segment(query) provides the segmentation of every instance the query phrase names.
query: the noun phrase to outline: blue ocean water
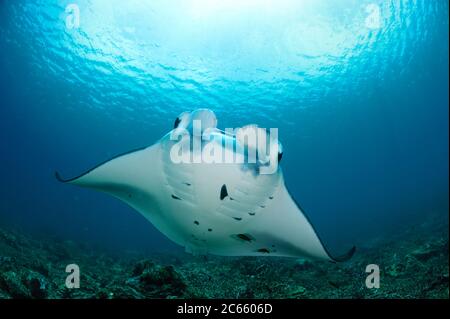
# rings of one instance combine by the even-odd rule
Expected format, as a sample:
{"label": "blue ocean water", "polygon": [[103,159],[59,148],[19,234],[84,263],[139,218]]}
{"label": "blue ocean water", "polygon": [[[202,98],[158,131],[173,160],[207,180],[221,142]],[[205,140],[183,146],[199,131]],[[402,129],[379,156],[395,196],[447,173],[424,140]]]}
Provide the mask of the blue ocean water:
{"label": "blue ocean water", "polygon": [[[433,215],[448,215],[448,56],[448,0],[347,0],[337,1],[315,0],[208,0],[132,1],[104,0],[52,1],[0,0],[0,142],[1,152],[0,225],[20,227],[33,234],[50,235],[120,250],[170,251],[179,249],[132,209],[107,195],[60,184],[53,178],[55,170],[74,176],[119,153],[151,144],[172,128],[174,120],[179,113],[198,108],[210,108],[217,114],[220,128],[241,126],[254,123],[266,128],[277,127],[284,150],[282,165],[288,189],[305,210],[326,244],[336,250],[394,232],[399,228],[423,222]],[[66,23],[74,14],[65,10],[72,3],[79,9],[79,26],[72,27]]]}

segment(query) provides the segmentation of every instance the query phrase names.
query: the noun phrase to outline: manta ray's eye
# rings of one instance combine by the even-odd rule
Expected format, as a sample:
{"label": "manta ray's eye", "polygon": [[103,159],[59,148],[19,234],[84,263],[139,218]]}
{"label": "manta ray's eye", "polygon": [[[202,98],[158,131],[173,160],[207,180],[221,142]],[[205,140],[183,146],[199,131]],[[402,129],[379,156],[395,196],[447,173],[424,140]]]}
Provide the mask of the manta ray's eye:
{"label": "manta ray's eye", "polygon": [[180,123],[181,121],[179,117],[177,117],[174,123],[174,129],[176,129]]}

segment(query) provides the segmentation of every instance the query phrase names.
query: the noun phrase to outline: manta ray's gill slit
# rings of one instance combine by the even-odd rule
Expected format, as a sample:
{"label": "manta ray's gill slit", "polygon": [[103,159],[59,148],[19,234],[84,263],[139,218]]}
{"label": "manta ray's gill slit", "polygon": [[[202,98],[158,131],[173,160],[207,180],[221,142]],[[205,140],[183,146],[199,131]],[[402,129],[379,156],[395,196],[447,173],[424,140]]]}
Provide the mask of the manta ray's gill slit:
{"label": "manta ray's gill slit", "polygon": [[182,183],[187,186],[191,186],[191,183],[186,182]]}
{"label": "manta ray's gill slit", "polygon": [[255,216],[255,213],[253,212],[247,213],[251,216]]}
{"label": "manta ray's gill slit", "polygon": [[231,237],[247,242],[252,242],[254,239],[251,235],[247,234],[236,234],[238,235],[234,235]]}
{"label": "manta ray's gill slit", "polygon": [[172,187],[173,193],[177,195],[188,196],[188,197],[192,196],[192,191],[188,186],[181,184],[184,186],[180,187]]}
{"label": "manta ray's gill slit", "polygon": [[182,199],[172,194],[171,197],[176,200],[182,200]]}
{"label": "manta ray's gill slit", "polygon": [[239,217],[234,217],[232,218],[238,221],[241,221],[243,219]]}

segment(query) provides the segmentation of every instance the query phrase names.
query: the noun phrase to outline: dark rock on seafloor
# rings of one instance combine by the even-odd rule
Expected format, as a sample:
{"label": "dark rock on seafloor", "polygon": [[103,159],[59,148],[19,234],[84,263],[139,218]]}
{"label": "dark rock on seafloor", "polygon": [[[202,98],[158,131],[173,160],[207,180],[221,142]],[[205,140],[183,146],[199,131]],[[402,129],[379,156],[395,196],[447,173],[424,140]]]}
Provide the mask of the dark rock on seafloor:
{"label": "dark rock on seafloor", "polygon": [[156,265],[152,263],[147,265],[147,266],[142,272],[139,279],[142,286],[144,290],[152,295],[157,290],[156,297],[168,297],[173,296],[177,297],[182,296],[186,289],[186,285],[183,280],[180,274],[176,272],[173,266],[166,266]]}
{"label": "dark rock on seafloor", "polygon": [[7,293],[7,294],[13,298],[20,299],[26,299],[31,298],[30,292],[27,288],[22,282],[21,279],[17,273],[12,271],[9,271],[4,273],[0,273],[0,289]]}

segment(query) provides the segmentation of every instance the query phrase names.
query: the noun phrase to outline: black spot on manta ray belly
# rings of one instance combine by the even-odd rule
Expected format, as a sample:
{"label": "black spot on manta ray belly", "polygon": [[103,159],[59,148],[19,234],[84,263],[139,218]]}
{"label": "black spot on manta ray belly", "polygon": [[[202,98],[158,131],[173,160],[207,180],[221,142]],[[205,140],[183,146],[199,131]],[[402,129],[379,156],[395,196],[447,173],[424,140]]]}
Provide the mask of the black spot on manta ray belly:
{"label": "black spot on manta ray belly", "polygon": [[266,253],[267,254],[271,252],[266,248],[261,248],[257,250],[257,252],[264,253]]}
{"label": "black spot on manta ray belly", "polygon": [[174,199],[178,200],[182,200],[182,199],[172,194],[171,197]]}
{"label": "black spot on manta ray belly", "polygon": [[239,217],[234,217],[232,218],[238,221],[241,221],[243,219]]}
{"label": "black spot on manta ray belly", "polygon": [[199,222],[195,220],[194,223],[195,225],[199,225]]}
{"label": "black spot on manta ray belly", "polygon": [[226,184],[222,185],[220,192],[220,200],[222,200],[229,195],[228,194],[228,193],[226,185],[224,185]]}

